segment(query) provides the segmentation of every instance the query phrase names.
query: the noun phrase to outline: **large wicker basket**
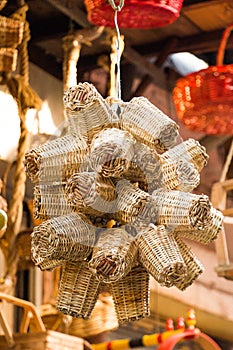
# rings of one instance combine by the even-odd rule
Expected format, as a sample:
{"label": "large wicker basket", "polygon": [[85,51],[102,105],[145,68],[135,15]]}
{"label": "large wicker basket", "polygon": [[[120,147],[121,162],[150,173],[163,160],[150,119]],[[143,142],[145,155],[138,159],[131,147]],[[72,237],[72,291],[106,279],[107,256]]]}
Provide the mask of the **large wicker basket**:
{"label": "large wicker basket", "polygon": [[173,97],[178,117],[184,124],[188,128],[195,131],[203,132],[207,134],[232,134],[233,132],[233,75],[233,64],[223,65],[223,56],[228,36],[233,28],[233,23],[224,31],[217,55],[217,65],[192,73],[179,79],[178,80],[173,91]]}
{"label": "large wicker basket", "polygon": [[[118,21],[120,27],[131,28],[144,28],[163,27],[175,21],[178,17],[182,6],[183,0],[155,0],[151,1],[139,0],[125,0],[124,6],[120,12]],[[109,2],[104,0],[85,0],[85,4],[87,9],[89,21],[96,25],[114,27],[114,12]]]}

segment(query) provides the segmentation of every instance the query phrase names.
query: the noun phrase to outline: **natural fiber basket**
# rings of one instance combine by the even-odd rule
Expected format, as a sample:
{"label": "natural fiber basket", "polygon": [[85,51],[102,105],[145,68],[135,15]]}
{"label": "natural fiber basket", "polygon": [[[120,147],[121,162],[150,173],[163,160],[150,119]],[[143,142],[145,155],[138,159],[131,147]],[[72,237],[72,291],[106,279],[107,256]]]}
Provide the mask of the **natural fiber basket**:
{"label": "natural fiber basket", "polygon": [[6,48],[8,47],[13,48],[17,48],[17,47],[21,42],[23,38],[24,24],[22,21],[16,20],[15,19],[3,16],[0,16],[0,47]]}
{"label": "natural fiber basket", "polygon": [[187,268],[187,270],[186,274],[182,280],[175,281],[174,284],[178,289],[183,291],[184,290],[192,284],[199,276],[204,270],[204,268],[202,264],[191,250],[184,241],[181,240],[178,236],[179,235],[174,235],[175,240],[182,256],[184,261]]}
{"label": "natural fiber basket", "polygon": [[62,272],[61,279],[59,285],[56,308],[64,314],[79,318],[89,319],[96,303],[100,292],[102,288],[102,285],[97,278],[93,274],[88,267],[88,263],[84,261],[80,262],[67,262],[62,268]]}
{"label": "natural fiber basket", "polygon": [[[119,19],[118,20],[119,27],[128,28],[140,28],[145,29],[165,26],[175,21],[178,17],[182,6],[183,0],[159,0],[145,1],[125,0],[124,5],[118,15]],[[114,27],[114,11],[111,5],[114,1],[94,0],[85,0],[85,3],[88,15],[88,20],[95,25],[109,27]]]}
{"label": "natural fiber basket", "polygon": [[163,225],[156,226],[151,224],[148,229],[138,235],[137,239],[137,243],[139,248],[139,259],[141,264],[145,267],[148,272],[157,282],[163,286],[170,287],[177,282],[179,282],[185,278],[187,272],[187,268],[174,238],[166,229]]}
{"label": "natural fiber basket", "polygon": [[110,283],[118,280],[128,273],[131,269],[135,262],[137,255],[137,247],[133,238],[123,227],[118,228],[110,228],[101,230],[92,254],[91,261],[90,259],[89,266],[90,268],[99,280],[105,283]]}
{"label": "natural fiber basket", "polygon": [[[4,334],[0,336],[0,349],[8,350],[12,349],[31,350],[65,350],[63,349],[72,350],[77,350],[92,349],[88,342],[78,337],[50,330],[46,330],[37,308],[32,303],[0,292],[1,303],[8,307],[7,303],[12,305],[16,308],[20,307],[23,312],[18,333],[13,333],[13,332],[10,326],[10,321],[7,315],[3,311],[3,306],[0,310],[0,324]],[[33,319],[34,329],[32,332],[30,327],[32,318]]]}
{"label": "natural fiber basket", "polygon": [[163,161],[177,162],[181,159],[193,163],[196,168],[200,172],[207,163],[209,157],[204,146],[200,145],[200,143],[196,140],[190,138],[190,139],[184,141],[175,146],[167,151],[160,155],[160,159]]}
{"label": "natural fiber basket", "polygon": [[233,134],[233,128],[232,116],[233,112],[233,91],[232,87],[233,73],[233,64],[223,65],[223,58],[226,46],[226,42],[233,27],[233,23],[226,28],[223,34],[218,51],[216,66],[211,66],[205,69],[190,74],[179,79],[178,80],[173,91],[173,97],[178,117],[186,127],[192,130],[205,133],[206,134]]}
{"label": "natural fiber basket", "polygon": [[113,297],[114,305],[116,313],[119,323],[123,323],[131,321],[135,321],[150,316],[149,293],[149,275],[145,268],[141,265],[136,266],[132,268],[132,270],[128,274],[118,281],[110,284],[110,291]]}
{"label": "natural fiber basket", "polygon": [[105,178],[99,175],[94,172],[83,172],[79,173],[76,173],[71,176],[66,183],[65,190],[67,201],[71,208],[75,211],[91,215],[102,215],[105,213],[111,213],[114,209],[115,205],[116,193],[115,187],[111,179]]}
{"label": "natural fiber basket", "polygon": [[34,227],[31,237],[31,245],[32,259],[36,265],[41,264],[45,260],[51,259],[52,260],[58,260],[79,261],[87,258],[91,254],[95,241],[95,229],[90,223],[85,222],[77,213],[73,213],[63,216],[55,217],[42,223],[41,225]]}
{"label": "natural fiber basket", "polygon": [[208,196],[203,195],[199,195],[173,190],[175,191],[171,191],[158,190],[153,192],[152,196],[157,212],[157,224],[159,224],[172,227],[172,229],[178,228],[180,226],[186,226],[199,229],[205,229],[207,225],[209,225],[211,221],[211,204],[209,200]]}
{"label": "natural fiber basket", "polygon": [[135,97],[129,102],[125,102],[123,105],[122,112],[120,118],[120,127],[124,130],[126,130],[132,134],[138,142],[142,142],[148,146],[152,149],[159,150],[163,151],[170,148],[175,145],[178,134],[178,125],[154,105],[145,97]]}
{"label": "natural fiber basket", "polygon": [[175,234],[180,237],[184,237],[189,239],[194,240],[203,244],[208,244],[213,241],[217,238],[219,234],[223,224],[223,214],[218,210],[212,207],[211,206],[210,213],[210,221],[208,225],[203,229],[196,229],[189,227],[181,226],[174,230]]}
{"label": "natural fiber basket", "polygon": [[64,94],[64,100],[65,112],[68,119],[69,127],[69,133],[77,134],[83,136],[85,140],[89,143],[91,143],[93,137],[97,134],[103,129],[108,128],[113,126],[112,119],[112,113],[109,105],[108,104],[94,86],[95,85],[85,82],[84,83],[80,83],[76,86],[70,87]]}
{"label": "natural fiber basket", "polygon": [[134,141],[131,135],[126,131],[121,130],[116,128],[112,128],[105,130],[101,131],[93,140],[90,147],[90,163],[93,169],[98,173],[105,177],[119,177],[123,175],[127,170],[130,164],[130,162],[133,156],[133,149]]}
{"label": "natural fiber basket", "polygon": [[17,64],[18,51],[16,49],[10,48],[0,48],[0,72],[13,72],[16,70]]}

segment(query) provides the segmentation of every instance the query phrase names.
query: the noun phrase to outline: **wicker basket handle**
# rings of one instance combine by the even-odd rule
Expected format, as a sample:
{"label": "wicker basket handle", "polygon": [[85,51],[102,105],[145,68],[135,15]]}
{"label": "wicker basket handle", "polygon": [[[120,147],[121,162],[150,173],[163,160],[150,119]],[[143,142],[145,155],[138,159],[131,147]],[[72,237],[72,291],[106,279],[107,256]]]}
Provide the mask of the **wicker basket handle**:
{"label": "wicker basket handle", "polygon": [[0,324],[3,330],[8,346],[11,347],[15,344],[12,330],[3,311],[3,303],[7,302],[16,306],[22,307],[24,311],[23,314],[21,321],[20,328],[20,333],[27,333],[29,324],[32,317],[33,317],[35,323],[36,329],[38,332],[42,331],[42,332],[46,331],[46,329],[42,320],[40,316],[39,312],[36,308],[33,303],[14,297],[4,293],[0,293]]}
{"label": "wicker basket handle", "polygon": [[224,31],[221,40],[217,55],[217,63],[216,61],[217,66],[221,66],[223,65],[223,61],[225,53],[225,50],[228,38],[229,38],[230,34],[233,29],[233,24],[232,22]]}

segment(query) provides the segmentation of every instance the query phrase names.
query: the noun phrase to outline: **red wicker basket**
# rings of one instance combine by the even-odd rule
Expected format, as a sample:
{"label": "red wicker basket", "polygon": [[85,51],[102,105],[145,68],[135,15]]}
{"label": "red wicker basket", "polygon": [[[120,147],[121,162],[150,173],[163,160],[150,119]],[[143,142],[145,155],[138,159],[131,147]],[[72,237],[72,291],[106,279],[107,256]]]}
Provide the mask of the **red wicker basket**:
{"label": "red wicker basket", "polygon": [[[165,26],[175,21],[179,16],[183,1],[184,0],[125,0],[122,9],[118,13],[117,21],[119,27],[126,28],[138,28],[145,29]],[[114,12],[110,2],[110,0],[84,0],[88,15],[88,20],[95,25],[109,27],[114,27]],[[118,5],[116,1],[116,6]]]}
{"label": "red wicker basket", "polygon": [[233,64],[223,65],[223,59],[225,52],[226,43],[231,31],[233,28],[233,23],[226,28],[223,34],[218,51],[216,66],[211,66],[198,72],[192,73],[177,80],[176,86],[173,91],[173,98],[178,117],[186,127],[194,131],[202,132],[206,134],[233,134]]}

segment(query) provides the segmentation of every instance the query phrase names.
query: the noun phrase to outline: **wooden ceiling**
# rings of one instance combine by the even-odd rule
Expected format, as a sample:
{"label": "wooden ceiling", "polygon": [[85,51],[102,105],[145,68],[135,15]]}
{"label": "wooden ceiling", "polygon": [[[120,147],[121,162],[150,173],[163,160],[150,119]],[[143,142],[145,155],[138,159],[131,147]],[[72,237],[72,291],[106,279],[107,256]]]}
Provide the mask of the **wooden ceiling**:
{"label": "wooden ceiling", "polygon": [[[215,64],[215,58],[223,30],[233,21],[233,0],[185,0],[179,17],[175,22],[162,28],[144,29],[119,29],[125,40],[125,47],[121,64],[127,63],[143,74],[147,74],[159,84],[160,67],[169,53],[187,51],[204,58],[210,64]],[[83,0],[29,0],[25,2],[28,6],[27,19],[30,25],[31,37],[29,44],[29,60],[58,79],[62,80],[62,63],[63,59],[62,38],[68,33],[71,28],[75,30],[82,30],[93,26],[87,19],[86,9]],[[89,45],[83,44],[78,65],[79,76],[99,66],[101,61],[99,58],[110,54],[110,46],[108,29],[105,29],[99,38],[95,40]],[[23,1],[8,0],[6,5],[0,13],[7,16],[14,12]],[[233,63],[232,51],[233,47],[233,34],[228,41],[225,59],[225,63]],[[153,57],[159,58],[156,64],[150,63]]]}

